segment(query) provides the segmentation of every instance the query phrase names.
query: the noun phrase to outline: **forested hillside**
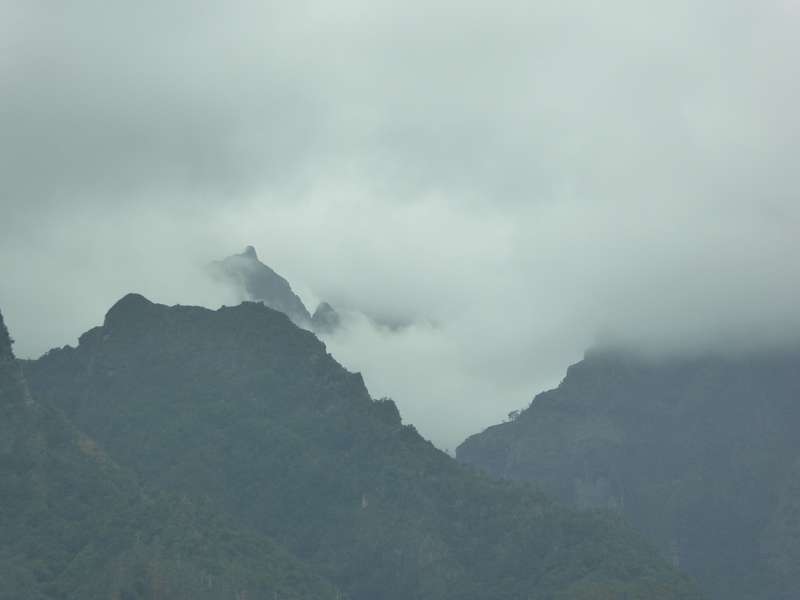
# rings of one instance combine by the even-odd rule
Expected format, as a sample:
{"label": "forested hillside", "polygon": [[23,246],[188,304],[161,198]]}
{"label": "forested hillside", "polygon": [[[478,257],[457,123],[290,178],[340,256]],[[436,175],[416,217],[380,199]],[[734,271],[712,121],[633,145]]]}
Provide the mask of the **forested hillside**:
{"label": "forested hillside", "polygon": [[0,597],[4,600],[104,600],[171,599],[184,600],[251,599],[272,600],[279,598],[331,600],[340,597],[336,589],[266,538],[234,529],[228,520],[182,496],[171,495],[161,491],[147,492],[132,474],[112,460],[94,441],[71,426],[58,410],[33,399],[12,352],[8,333],[0,315]]}
{"label": "forested hillside", "polygon": [[661,554],[692,575],[714,599],[797,599],[800,585],[800,352],[784,350],[724,358],[693,358],[653,361],[618,352],[594,352],[570,369],[559,388],[539,395],[516,419],[471,437],[458,448],[458,460],[477,466],[498,477],[534,482],[561,500],[575,507],[612,509],[622,515],[660,549]]}
{"label": "forested hillside", "polygon": [[360,376],[343,370],[314,335],[293,325],[285,315],[253,302],[215,311],[194,307],[165,307],[131,294],[111,308],[103,324],[81,336],[79,347],[58,349],[25,366],[36,395],[59,406],[75,424],[97,439],[115,460],[135,470],[149,485],[191,499],[201,499],[234,518],[238,526],[273,537],[357,600],[577,598],[697,599],[694,587],[616,517],[566,509],[525,485],[496,482],[465,468],[421,438],[412,426],[402,424],[393,401],[371,399]]}

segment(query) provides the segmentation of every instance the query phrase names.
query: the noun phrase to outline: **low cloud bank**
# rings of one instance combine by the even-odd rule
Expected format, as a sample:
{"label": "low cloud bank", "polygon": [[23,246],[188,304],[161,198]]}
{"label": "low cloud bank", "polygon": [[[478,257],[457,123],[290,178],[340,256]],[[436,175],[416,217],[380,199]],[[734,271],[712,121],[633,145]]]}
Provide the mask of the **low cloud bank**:
{"label": "low cloud bank", "polygon": [[407,325],[391,332],[358,319],[328,345],[348,368],[363,371],[374,394],[396,396],[402,412],[441,445],[452,447],[465,434],[496,421],[557,380],[587,347],[614,343],[656,356],[706,352],[748,352],[796,343],[800,336],[798,259],[800,255],[799,80],[792,76],[800,48],[798,7],[789,1],[678,1],[657,6],[626,0],[595,5],[564,1],[480,3],[371,1],[270,3],[140,2],[134,7],[88,1],[59,8],[13,0],[0,6],[0,39],[7,41],[0,65],[0,270],[0,304],[24,357],[77,339],[122,295],[135,290],[159,302],[220,306],[237,300],[201,275],[204,264],[251,245],[304,296],[327,300],[336,308]]}

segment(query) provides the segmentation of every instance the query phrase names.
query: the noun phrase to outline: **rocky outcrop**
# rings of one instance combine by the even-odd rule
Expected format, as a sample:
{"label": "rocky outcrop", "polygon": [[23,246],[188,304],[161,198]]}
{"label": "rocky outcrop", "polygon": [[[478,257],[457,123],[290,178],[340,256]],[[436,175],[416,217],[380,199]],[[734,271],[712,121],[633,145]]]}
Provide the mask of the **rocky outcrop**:
{"label": "rocky outcrop", "polygon": [[284,313],[298,325],[302,327],[309,327],[311,323],[311,316],[300,298],[292,289],[288,281],[259,260],[254,246],[247,246],[244,252],[210,264],[210,270],[213,276],[234,286],[241,294],[243,299],[263,302],[267,306]]}
{"label": "rocky outcrop", "polygon": [[269,307],[284,313],[298,326],[311,329],[320,334],[332,334],[342,323],[339,315],[328,302],[321,302],[312,317],[300,298],[292,289],[288,281],[259,260],[256,250],[253,246],[247,246],[243,252],[210,264],[209,270],[214,277],[231,285],[236,289],[243,300],[262,302]]}
{"label": "rocky outcrop", "polygon": [[313,331],[322,334],[327,334],[332,333],[338,329],[341,325],[341,319],[339,315],[331,305],[326,302],[321,302],[313,314],[311,322]]}

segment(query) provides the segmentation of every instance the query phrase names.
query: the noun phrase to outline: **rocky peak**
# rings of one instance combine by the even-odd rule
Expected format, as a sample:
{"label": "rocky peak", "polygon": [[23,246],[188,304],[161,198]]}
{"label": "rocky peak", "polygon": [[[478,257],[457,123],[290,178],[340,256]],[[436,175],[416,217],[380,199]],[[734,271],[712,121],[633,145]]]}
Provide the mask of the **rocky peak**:
{"label": "rocky peak", "polygon": [[110,320],[115,320],[121,316],[139,313],[148,310],[155,305],[149,300],[140,294],[136,293],[128,293],[111,307],[107,312],[105,319],[107,323]]}
{"label": "rocky peak", "polygon": [[162,318],[158,306],[140,294],[134,293],[129,293],[114,304],[105,315],[103,330],[105,336],[126,332],[131,333],[141,330]]}
{"label": "rocky peak", "polygon": [[212,276],[233,286],[244,300],[259,301],[269,307],[284,313],[299,326],[309,326],[312,317],[302,301],[292,289],[288,281],[258,259],[257,252],[253,246],[247,246],[243,252],[212,263],[209,268]]}
{"label": "rocky peak", "polygon": [[284,313],[296,324],[302,327],[310,327],[318,333],[329,333],[338,327],[340,320],[335,310],[326,302],[321,303],[312,317],[305,305],[292,288],[289,282],[267,265],[260,261],[256,249],[248,244],[242,253],[233,255],[211,264],[210,269],[213,276],[233,286],[240,294],[243,300],[262,302],[267,306]]}
{"label": "rocky peak", "polygon": [[331,333],[337,329],[341,323],[340,317],[336,310],[327,302],[321,302],[313,314],[311,322],[313,330],[318,333]]}

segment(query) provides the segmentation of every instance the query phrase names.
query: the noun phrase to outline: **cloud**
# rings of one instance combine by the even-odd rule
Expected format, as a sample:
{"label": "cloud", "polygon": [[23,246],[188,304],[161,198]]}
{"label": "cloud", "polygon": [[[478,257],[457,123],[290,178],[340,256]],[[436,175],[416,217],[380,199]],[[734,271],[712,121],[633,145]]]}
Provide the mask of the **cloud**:
{"label": "cloud", "polygon": [[255,244],[262,258],[305,295],[329,300],[337,307],[416,324],[394,335],[356,323],[345,338],[328,341],[335,355],[352,369],[362,370],[374,394],[396,396],[405,417],[444,446],[525,404],[535,391],[554,383],[587,346],[612,341],[655,353],[746,350],[796,342],[800,334],[796,257],[800,255],[798,180],[800,81],[794,76],[799,12],[793,2],[551,2],[365,2],[141,2],[133,6],[88,0],[63,6],[6,0],[0,4],[0,265],[0,302],[23,356],[74,340],[122,294],[135,289],[159,301],[216,305],[233,301],[195,274],[204,263]]}

